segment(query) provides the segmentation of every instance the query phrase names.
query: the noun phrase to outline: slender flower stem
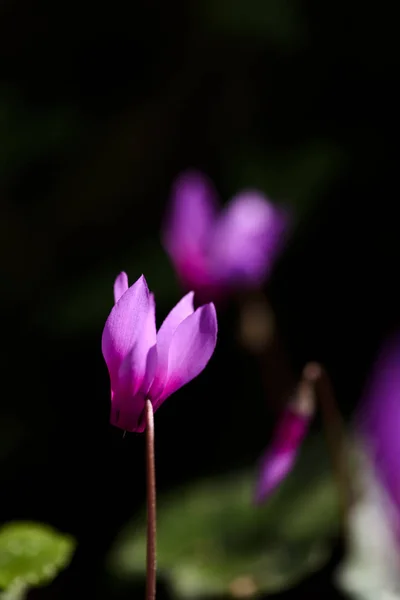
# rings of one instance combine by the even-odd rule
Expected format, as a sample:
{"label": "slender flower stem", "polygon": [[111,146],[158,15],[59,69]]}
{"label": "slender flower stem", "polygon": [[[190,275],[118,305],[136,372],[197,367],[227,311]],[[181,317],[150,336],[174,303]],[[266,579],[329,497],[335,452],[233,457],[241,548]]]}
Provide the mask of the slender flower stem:
{"label": "slender flower stem", "polygon": [[267,297],[262,291],[244,293],[238,296],[239,310],[238,337],[243,347],[257,357],[262,375],[267,399],[272,409],[278,412],[282,409],[296,384],[296,380],[276,323],[276,317]]}
{"label": "slender flower stem", "polygon": [[151,401],[147,399],[146,404],[146,472],[147,494],[147,538],[146,593],[146,600],[154,600],[156,596],[156,488],[155,465],[154,438],[154,420],[153,409]]}
{"label": "slender flower stem", "polygon": [[347,447],[345,426],[339,410],[331,382],[327,373],[323,366],[317,363],[309,363],[304,370],[304,376],[315,382],[315,387],[317,398],[320,404],[328,448],[330,453],[333,471],[337,487],[343,534],[346,541],[348,534],[348,515],[350,506],[352,499],[351,487],[347,462],[346,449]]}

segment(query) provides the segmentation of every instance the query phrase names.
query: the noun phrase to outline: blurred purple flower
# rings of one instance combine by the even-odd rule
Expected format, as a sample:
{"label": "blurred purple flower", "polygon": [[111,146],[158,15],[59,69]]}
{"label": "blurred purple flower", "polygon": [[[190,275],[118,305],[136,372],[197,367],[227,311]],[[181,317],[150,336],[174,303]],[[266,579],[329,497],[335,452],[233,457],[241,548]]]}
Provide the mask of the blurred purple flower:
{"label": "blurred purple flower", "polygon": [[289,225],[289,213],[273,204],[260,192],[253,190],[242,191],[221,211],[217,202],[217,196],[211,181],[202,173],[195,171],[187,171],[180,175],[173,184],[171,203],[167,216],[163,237],[164,245],[184,286],[195,291],[203,298],[216,298],[233,288],[259,286],[268,277],[285,240]]}
{"label": "blurred purple flower", "polygon": [[194,378],[205,368],[215,349],[217,332],[217,319],[214,305],[211,303],[194,310],[193,305],[193,291],[186,295],[172,310],[156,334],[154,295],[150,294],[144,276],[140,277],[130,288],[126,273],[121,273],[117,278],[114,285],[114,294],[115,304],[106,322],[102,337],[102,352],[109,371],[111,386],[111,423],[124,430],[141,432],[145,429],[144,412],[146,399],[150,399],[155,411],[167,397]]}
{"label": "blurred purple flower", "polygon": [[314,381],[319,372],[311,363],[303,370],[303,376],[298,385],[294,399],[283,411],[275,429],[272,440],[261,460],[255,495],[255,501],[259,503],[265,500],[287,476],[294,466],[302,442],[308,431],[309,425],[315,411],[315,396]]}
{"label": "blurred purple flower", "polygon": [[288,407],[284,411],[279,421],[271,443],[261,461],[255,496],[256,502],[261,502],[265,500],[286,477],[292,469],[296,460],[300,446],[308,430],[311,415],[304,415],[296,411],[294,407]]}
{"label": "blurred purple flower", "polygon": [[398,521],[400,516],[400,333],[388,340],[384,345],[375,364],[357,415],[356,424],[359,433],[366,453],[373,467],[377,480],[384,488],[397,513]]}

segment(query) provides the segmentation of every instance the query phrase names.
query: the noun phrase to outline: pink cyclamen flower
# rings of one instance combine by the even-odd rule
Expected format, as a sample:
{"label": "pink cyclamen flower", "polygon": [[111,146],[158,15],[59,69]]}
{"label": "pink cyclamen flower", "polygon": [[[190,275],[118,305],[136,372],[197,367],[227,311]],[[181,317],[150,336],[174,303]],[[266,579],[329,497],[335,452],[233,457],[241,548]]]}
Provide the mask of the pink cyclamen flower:
{"label": "pink cyclamen flower", "polygon": [[217,322],[215,306],[211,303],[194,310],[193,305],[193,292],[188,293],[172,310],[156,333],[154,296],[150,293],[143,275],[129,288],[126,273],[121,273],[117,278],[114,285],[114,295],[115,303],[106,322],[102,337],[102,352],[109,371],[111,386],[111,424],[130,432],[140,432],[145,429],[144,410],[147,398],[152,402],[153,410],[157,409],[167,397],[194,378],[205,368],[215,349],[217,333]]}
{"label": "pink cyclamen flower", "polygon": [[274,205],[261,193],[255,190],[245,190],[236,195],[221,212],[217,202],[217,195],[211,182],[205,175],[196,171],[187,171],[178,177],[173,185],[171,203],[167,216],[163,237],[164,245],[184,286],[193,289],[203,297],[218,297],[233,288],[258,286],[268,277],[285,240],[289,225],[289,215],[287,211]]}
{"label": "pink cyclamen flower", "polygon": [[296,461],[300,446],[309,429],[309,425],[315,411],[315,403],[314,392],[308,381],[302,380],[298,387],[295,399],[283,411],[275,429],[272,440],[261,460],[255,495],[255,502],[261,503],[277,488],[291,471]]}

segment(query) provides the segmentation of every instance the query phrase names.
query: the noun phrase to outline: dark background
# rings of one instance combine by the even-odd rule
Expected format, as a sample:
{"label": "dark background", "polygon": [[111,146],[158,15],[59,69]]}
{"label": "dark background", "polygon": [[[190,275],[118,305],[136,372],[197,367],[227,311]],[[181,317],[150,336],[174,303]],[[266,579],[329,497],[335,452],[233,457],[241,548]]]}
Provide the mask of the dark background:
{"label": "dark background", "polygon": [[[119,270],[127,270],[132,283],[143,271],[156,297],[159,323],[182,293],[160,243],[160,230],[172,180],[184,168],[197,167],[211,175],[224,201],[243,186],[258,186],[274,199],[293,204],[297,226],[267,288],[294,373],[309,359],[323,360],[332,377],[343,413],[351,415],[381,339],[398,325],[400,295],[397,283],[399,258],[397,206],[397,136],[398,98],[395,94],[398,67],[397,22],[387,1],[369,6],[361,2],[280,0],[137,1],[132,3],[59,2],[2,0],[0,7],[0,238],[2,345],[2,385],[0,415],[1,521],[19,518],[43,520],[76,535],[80,544],[71,568],[46,590],[34,592],[35,596],[65,598],[85,588],[92,598],[131,597],[135,590],[114,590],[104,573],[104,558],[116,533],[144,500],[144,438],[133,434],[125,437],[109,425],[109,383],[100,348],[101,331],[112,304],[112,283]],[[257,362],[239,347],[235,333],[236,310],[233,304],[219,313],[220,341],[210,365],[198,379],[174,395],[156,415],[158,484],[160,492],[191,479],[255,461],[265,444],[274,416],[263,396]],[[329,571],[307,583],[306,593],[329,594]]]}

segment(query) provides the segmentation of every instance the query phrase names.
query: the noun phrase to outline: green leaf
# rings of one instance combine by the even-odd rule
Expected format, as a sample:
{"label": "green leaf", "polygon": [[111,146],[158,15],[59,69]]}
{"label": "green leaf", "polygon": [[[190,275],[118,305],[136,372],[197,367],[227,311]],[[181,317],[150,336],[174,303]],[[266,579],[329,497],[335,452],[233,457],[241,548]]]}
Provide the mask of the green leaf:
{"label": "green leaf", "polygon": [[28,592],[28,588],[25,583],[16,582],[9,587],[4,591],[0,593],[0,600],[24,600],[26,597]]}
{"label": "green leaf", "polygon": [[[334,485],[327,462],[325,450],[320,448],[321,440],[313,440],[304,450],[294,471],[265,505],[257,507],[252,503],[255,475],[251,470],[196,483],[159,499],[158,516],[158,574],[165,576],[178,597],[202,597],[209,595],[234,593],[239,586],[247,586],[248,592],[274,592],[294,584],[307,574],[320,567],[330,556],[330,542],[339,525],[337,500]],[[145,550],[146,544],[145,515],[143,514],[123,531],[110,556],[110,570],[122,578],[143,576],[145,572]]]}
{"label": "green leaf", "polygon": [[0,532],[0,588],[7,589],[11,588],[22,589],[24,585],[29,586],[35,586],[47,583],[55,577],[59,571],[65,568],[69,563],[75,548],[75,542],[71,536],[60,533],[47,525],[31,522],[10,522],[1,527]]}

